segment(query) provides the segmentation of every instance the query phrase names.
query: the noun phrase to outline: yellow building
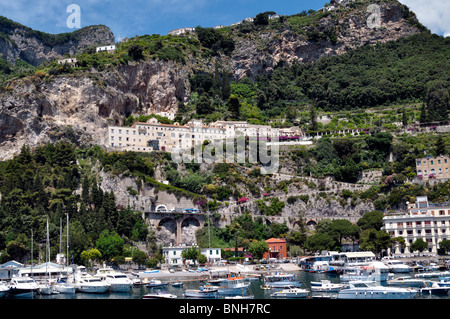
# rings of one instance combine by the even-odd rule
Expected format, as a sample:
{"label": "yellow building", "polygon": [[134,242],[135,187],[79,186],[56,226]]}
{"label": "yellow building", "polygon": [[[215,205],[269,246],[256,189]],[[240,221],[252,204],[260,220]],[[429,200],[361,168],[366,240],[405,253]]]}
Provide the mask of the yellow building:
{"label": "yellow building", "polygon": [[417,177],[422,180],[439,179],[445,179],[450,178],[450,174],[449,170],[450,166],[450,159],[448,155],[435,156],[437,157],[428,156],[424,158],[416,159],[416,167]]}

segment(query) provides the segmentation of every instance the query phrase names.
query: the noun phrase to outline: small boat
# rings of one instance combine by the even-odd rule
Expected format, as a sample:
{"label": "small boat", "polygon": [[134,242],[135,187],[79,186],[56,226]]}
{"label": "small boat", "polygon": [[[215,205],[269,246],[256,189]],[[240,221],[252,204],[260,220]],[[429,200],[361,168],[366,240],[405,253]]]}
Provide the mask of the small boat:
{"label": "small boat", "polygon": [[322,280],[319,282],[311,282],[311,290],[315,292],[338,292],[342,289],[348,287],[348,285],[344,284],[332,283],[328,280]]}
{"label": "small boat", "polygon": [[158,292],[160,293],[148,294],[144,295],[143,298],[144,299],[176,299],[177,297],[176,295],[165,292]]}
{"label": "small boat", "polygon": [[107,268],[102,268],[98,269],[95,276],[106,282],[110,284],[110,292],[129,292],[133,284],[132,280],[125,274],[119,271],[117,271],[110,267],[105,267]]}
{"label": "small boat", "polygon": [[206,286],[202,286],[200,289],[186,290],[184,294],[186,298],[215,298],[217,297],[218,287]]}
{"label": "small boat", "polygon": [[343,289],[339,291],[337,298],[340,299],[411,299],[417,294],[417,290],[411,288],[393,287],[389,287],[383,286],[376,282],[372,281],[349,281],[349,288]]}
{"label": "small boat", "polygon": [[273,297],[276,298],[306,298],[309,296],[309,292],[307,289],[303,289],[294,287],[290,287],[292,288],[283,289],[270,295]]}
{"label": "small boat", "polygon": [[162,281],[155,279],[151,279],[146,285],[147,288],[160,288],[165,286],[169,284],[166,282],[160,282]]}
{"label": "small boat", "polygon": [[263,290],[269,290],[273,288],[271,286],[263,285],[259,287]]}
{"label": "small boat", "polygon": [[395,273],[409,273],[414,271],[413,267],[407,265],[398,260],[385,260],[383,261],[388,267],[390,272]]}
{"label": "small boat", "polygon": [[183,287],[184,283],[183,285],[183,282],[176,282],[172,283],[172,286],[175,287]]}
{"label": "small boat", "polygon": [[54,287],[55,291],[59,292],[57,293],[68,294],[72,294],[76,293],[76,287],[72,284],[64,282],[57,282]]}
{"label": "small boat", "polygon": [[293,286],[299,288],[302,284],[302,282],[295,279],[295,274],[293,273],[278,273],[277,271],[277,273],[264,276],[264,284],[271,287],[276,288],[282,288],[289,287]]}

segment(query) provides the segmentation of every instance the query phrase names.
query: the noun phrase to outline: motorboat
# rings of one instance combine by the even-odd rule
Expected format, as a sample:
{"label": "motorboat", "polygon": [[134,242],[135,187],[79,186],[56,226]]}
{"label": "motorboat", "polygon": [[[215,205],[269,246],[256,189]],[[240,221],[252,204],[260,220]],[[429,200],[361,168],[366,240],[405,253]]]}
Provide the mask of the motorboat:
{"label": "motorboat", "polygon": [[198,289],[185,290],[184,295],[185,297],[190,298],[215,298],[217,297],[217,293],[219,289],[220,288],[212,286],[206,285],[201,287]]}
{"label": "motorboat", "polygon": [[35,280],[33,278],[29,277],[16,276],[11,279],[10,284],[10,288],[9,292],[13,295],[32,294],[33,294],[39,291],[39,286]]}
{"label": "motorboat", "polygon": [[218,295],[245,295],[250,285],[250,283],[249,282],[245,282],[245,278],[240,276],[236,277],[232,276],[221,282],[220,286],[218,286]]}
{"label": "motorboat", "polygon": [[163,282],[154,278],[153,279],[149,281],[146,285],[147,288],[161,288],[169,284],[167,282]]}
{"label": "motorboat", "polygon": [[348,285],[347,284],[333,283],[329,280],[322,280],[318,282],[311,282],[311,291],[314,292],[338,292],[342,289],[348,287]]}
{"label": "motorboat", "polygon": [[440,286],[438,282],[432,281],[428,281],[426,287],[420,288],[420,292],[423,294],[434,295],[447,295],[450,289],[450,287],[442,286]]}
{"label": "motorboat", "polygon": [[54,286],[54,290],[58,292],[58,293],[67,294],[72,294],[76,293],[76,289],[75,285],[65,282],[57,282]]}
{"label": "motorboat", "polygon": [[425,287],[426,285],[424,280],[414,278],[410,276],[399,276],[401,277],[396,277],[392,279],[387,281],[387,284],[390,286],[411,287],[419,287],[417,288]]}
{"label": "motorboat", "polygon": [[74,280],[75,286],[77,292],[88,293],[107,293],[110,289],[110,284],[104,281],[99,278],[92,275],[88,274],[84,266],[77,267],[77,271],[74,276]]}
{"label": "motorboat", "polygon": [[176,295],[165,292],[160,292],[156,293],[143,295],[143,299],[176,299],[177,297]]}
{"label": "motorboat", "polygon": [[375,261],[359,265],[355,265],[350,267],[346,267],[344,271],[340,276],[341,282],[345,282],[357,280],[362,280],[384,282],[388,280],[389,274],[389,269],[384,263]]}
{"label": "motorboat", "polygon": [[38,284],[39,288],[38,290],[39,294],[44,295],[51,295],[57,293],[56,289],[55,291],[53,284],[52,286],[49,282],[44,282],[40,284]]}
{"label": "motorboat", "polygon": [[364,281],[349,281],[349,288],[344,289],[340,290],[338,294],[337,299],[411,299],[417,294],[417,290],[411,288],[395,287],[391,287],[383,286],[376,282]]}
{"label": "motorboat", "polygon": [[0,298],[1,298],[5,296],[6,296],[10,289],[10,287],[4,283],[2,282],[0,282]]}
{"label": "motorboat", "polygon": [[413,267],[407,265],[398,260],[394,260],[388,259],[383,261],[392,273],[408,273],[413,272]]}
{"label": "motorboat", "polygon": [[289,287],[291,288],[286,288],[271,294],[272,297],[277,298],[306,298],[309,296],[309,292],[307,289],[303,289],[294,287]]}
{"label": "motorboat", "polygon": [[302,282],[297,280],[294,273],[278,273],[266,275],[264,277],[264,285],[268,287],[275,288],[295,287],[300,288],[302,284]]}
{"label": "motorboat", "polygon": [[450,287],[450,277],[439,277],[439,282],[437,284],[441,287]]}
{"label": "motorboat", "polygon": [[173,288],[174,287],[178,287],[179,288],[184,286],[183,282],[176,282],[172,283]]}
{"label": "motorboat", "polygon": [[101,268],[97,270],[95,276],[106,282],[110,284],[110,292],[129,292],[133,284],[132,280],[125,274],[109,267],[107,268]]}

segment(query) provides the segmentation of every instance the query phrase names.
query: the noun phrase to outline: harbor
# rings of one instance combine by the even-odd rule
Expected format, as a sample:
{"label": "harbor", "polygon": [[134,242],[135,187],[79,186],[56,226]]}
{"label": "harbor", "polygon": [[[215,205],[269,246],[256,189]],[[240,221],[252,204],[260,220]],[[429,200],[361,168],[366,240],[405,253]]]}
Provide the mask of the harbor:
{"label": "harbor", "polygon": [[[7,293],[0,299],[53,299],[57,300],[98,299],[122,300],[131,299],[252,299],[263,300],[286,299],[413,299],[450,299],[450,270],[430,266],[424,269],[413,267],[398,271],[390,269],[387,265],[392,263],[385,262],[386,277],[354,277],[349,280],[342,276],[359,269],[361,275],[368,271],[373,274],[378,271],[369,266],[367,259],[365,263],[346,263],[347,271],[335,272],[305,270],[300,263],[284,263],[268,265],[262,270],[259,265],[233,265],[177,271],[167,269],[157,270],[129,271],[124,272],[99,270],[86,276],[104,284],[110,288],[97,291],[83,290],[75,284],[76,289],[68,293],[60,292],[54,289],[54,293],[43,293],[37,288],[32,292],[18,294]],[[128,280],[125,289],[113,289],[114,282],[111,278],[107,281],[107,273],[124,275]],[[319,265],[324,266],[322,261]]]}

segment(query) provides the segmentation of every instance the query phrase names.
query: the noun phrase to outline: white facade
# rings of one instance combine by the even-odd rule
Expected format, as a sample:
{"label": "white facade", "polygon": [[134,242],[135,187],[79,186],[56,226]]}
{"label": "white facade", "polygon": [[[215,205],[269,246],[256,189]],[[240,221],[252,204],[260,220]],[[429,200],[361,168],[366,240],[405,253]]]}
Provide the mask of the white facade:
{"label": "white facade", "polygon": [[202,144],[206,140],[210,141],[221,140],[228,138],[233,138],[237,136],[272,137],[278,136],[278,130],[266,125],[254,125],[241,121],[218,121],[205,126],[201,120],[193,120],[185,125],[179,125],[176,123],[173,125],[159,123],[156,118],[152,118],[144,123],[141,122],[135,123],[130,127],[108,126],[107,141],[106,147],[115,149],[144,152],[149,152],[157,150],[184,150],[189,149],[194,146]]}
{"label": "white facade", "polygon": [[63,59],[59,59],[58,61],[58,64],[66,64],[64,63],[70,64],[73,68],[76,65],[77,61],[77,59],[75,58],[67,58]]}
{"label": "white facade", "polygon": [[404,237],[406,247],[395,247],[393,252],[397,254],[400,253],[414,253],[410,249],[411,244],[420,238],[428,243],[428,252],[437,253],[439,248],[439,243],[443,240],[450,239],[450,203],[429,203],[427,196],[417,197],[416,203],[408,204],[409,213],[402,215],[398,215],[386,216],[383,218],[384,228],[392,237]]}
{"label": "white facade", "polygon": [[107,45],[109,46],[104,46],[96,47],[96,51],[97,53],[100,52],[112,52],[116,50],[116,46],[114,45]]}
{"label": "white facade", "polygon": [[[165,259],[166,264],[171,265],[183,265],[182,252],[186,249],[194,247],[195,246],[174,246],[172,247],[163,247],[162,252]],[[216,262],[221,260],[221,248],[202,248],[200,253],[206,256],[209,262]]]}

